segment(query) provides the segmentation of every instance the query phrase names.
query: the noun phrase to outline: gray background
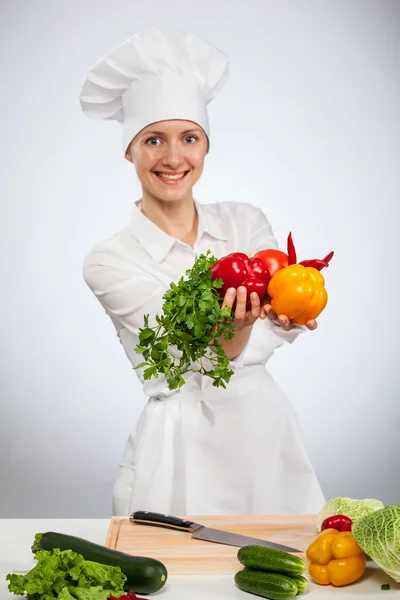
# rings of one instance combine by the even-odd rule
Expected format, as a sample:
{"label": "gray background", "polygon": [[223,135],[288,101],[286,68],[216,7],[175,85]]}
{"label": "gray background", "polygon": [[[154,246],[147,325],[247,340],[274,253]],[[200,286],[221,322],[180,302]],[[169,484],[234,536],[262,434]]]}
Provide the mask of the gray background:
{"label": "gray background", "polygon": [[[393,0],[258,0],[203,0],[202,4],[180,0],[137,2],[131,0],[70,2],[15,0],[1,3],[1,257],[2,291],[0,298],[1,329],[0,517],[109,517],[113,480],[126,439],[144,404],[140,385],[115,336],[113,326],[81,278],[82,261],[92,245],[123,227],[140,192],[133,166],[122,158],[119,125],[92,121],[81,113],[78,97],[87,69],[113,47],[145,27],[160,25],[192,30],[219,46],[230,58],[231,80],[210,107],[212,149],[195,193],[198,201],[238,200],[263,207],[283,248],[290,228],[302,258],[321,257],[333,248],[337,254],[325,275],[330,299],[316,332],[305,334],[290,347],[279,349],[268,367],[289,396],[299,416],[306,443],[326,496],[375,497],[390,505],[400,502],[399,319],[399,181],[400,142],[399,45],[400,2]],[[265,457],[254,456],[261,468]]]}

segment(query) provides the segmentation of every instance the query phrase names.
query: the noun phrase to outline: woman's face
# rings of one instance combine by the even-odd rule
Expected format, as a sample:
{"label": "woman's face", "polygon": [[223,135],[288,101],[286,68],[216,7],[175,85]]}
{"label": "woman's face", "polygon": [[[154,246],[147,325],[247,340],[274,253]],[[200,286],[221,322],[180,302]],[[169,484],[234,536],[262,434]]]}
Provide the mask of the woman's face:
{"label": "woman's face", "polygon": [[192,198],[192,188],[198,180],[203,170],[204,160],[208,150],[208,139],[203,129],[193,122],[180,120],[169,120],[151,124],[142,130],[131,143],[126,153],[126,158],[133,163],[142,185],[143,191],[160,200],[171,202]]}

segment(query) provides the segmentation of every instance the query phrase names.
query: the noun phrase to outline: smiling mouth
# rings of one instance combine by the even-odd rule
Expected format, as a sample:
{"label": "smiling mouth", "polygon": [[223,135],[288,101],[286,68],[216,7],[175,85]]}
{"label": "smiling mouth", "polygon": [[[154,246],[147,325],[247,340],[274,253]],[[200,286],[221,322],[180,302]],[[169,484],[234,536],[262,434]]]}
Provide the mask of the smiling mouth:
{"label": "smiling mouth", "polygon": [[176,184],[182,182],[186,177],[189,172],[190,171],[186,171],[179,173],[174,174],[170,173],[164,173],[155,171],[154,173],[163,183],[172,184]]}

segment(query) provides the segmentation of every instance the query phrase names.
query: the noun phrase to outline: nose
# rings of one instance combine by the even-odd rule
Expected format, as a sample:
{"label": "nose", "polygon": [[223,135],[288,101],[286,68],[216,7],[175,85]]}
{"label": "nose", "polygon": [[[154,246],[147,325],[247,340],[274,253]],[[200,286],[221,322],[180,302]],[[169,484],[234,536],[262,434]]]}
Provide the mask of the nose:
{"label": "nose", "polygon": [[165,151],[162,162],[164,166],[168,166],[175,170],[178,167],[183,163],[183,159],[182,155],[181,150],[177,144],[172,142],[166,145]]}

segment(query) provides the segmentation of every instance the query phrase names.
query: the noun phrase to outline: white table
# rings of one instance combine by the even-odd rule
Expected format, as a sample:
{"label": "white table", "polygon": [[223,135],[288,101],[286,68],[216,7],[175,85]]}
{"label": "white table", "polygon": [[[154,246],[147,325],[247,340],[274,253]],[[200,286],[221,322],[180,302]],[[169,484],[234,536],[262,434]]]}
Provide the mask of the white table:
{"label": "white table", "polygon": [[[11,600],[17,597],[9,593],[5,579],[6,575],[15,570],[24,570],[32,568],[35,564],[31,550],[35,532],[56,531],[81,537],[104,545],[109,524],[109,519],[0,519],[0,600]],[[245,593],[236,587],[232,576],[171,576],[161,591],[148,597],[157,600],[234,600],[254,600],[260,597]],[[397,584],[373,563],[368,562],[368,570],[362,580],[351,586],[336,588],[329,586],[319,586],[311,582],[309,590],[304,599],[345,600],[366,600],[370,599],[389,600],[400,600],[400,584]],[[382,592],[380,584],[390,582],[391,590]]]}

